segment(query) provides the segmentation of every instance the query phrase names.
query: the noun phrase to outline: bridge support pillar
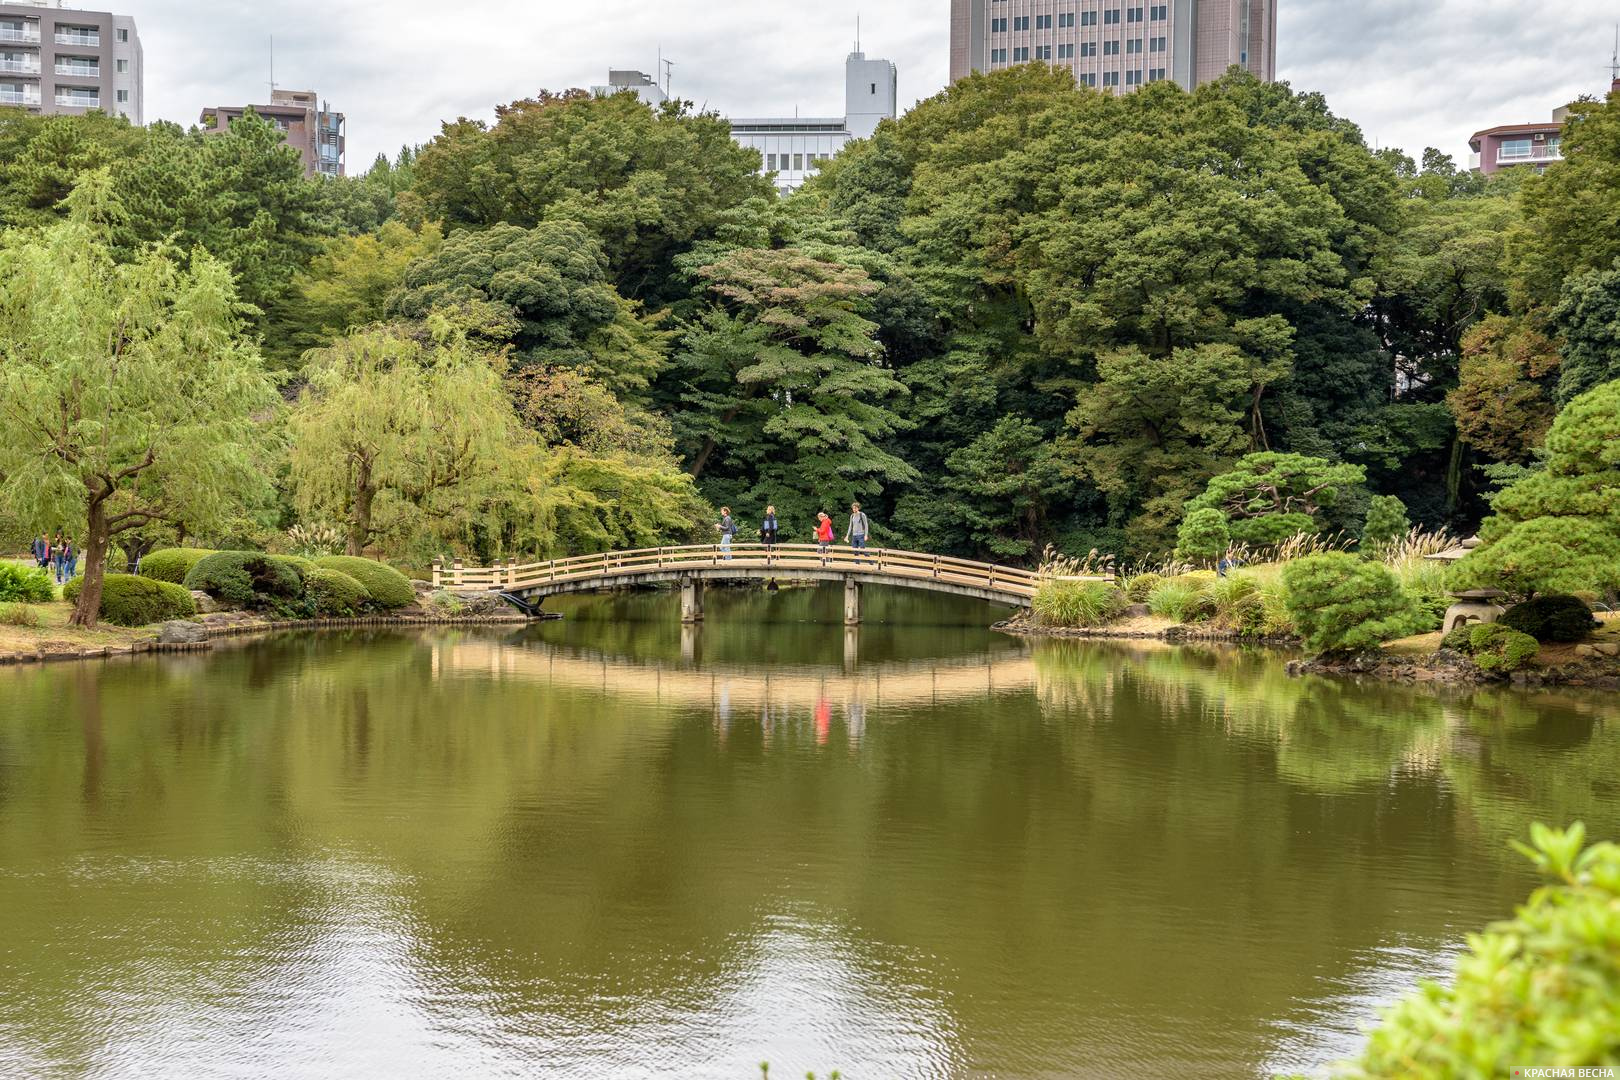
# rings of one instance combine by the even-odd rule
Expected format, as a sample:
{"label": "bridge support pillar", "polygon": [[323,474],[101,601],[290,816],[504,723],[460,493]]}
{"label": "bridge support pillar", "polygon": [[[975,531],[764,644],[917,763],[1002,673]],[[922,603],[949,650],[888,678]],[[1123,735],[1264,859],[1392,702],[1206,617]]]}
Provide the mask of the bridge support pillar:
{"label": "bridge support pillar", "polygon": [[844,592],[844,605],[845,611],[844,620],[847,627],[859,626],[861,622],[861,585],[852,578],[846,578]]}
{"label": "bridge support pillar", "polygon": [[701,622],[704,617],[704,584],[702,579],[690,576],[681,578],[681,616],[683,624],[693,624]]}

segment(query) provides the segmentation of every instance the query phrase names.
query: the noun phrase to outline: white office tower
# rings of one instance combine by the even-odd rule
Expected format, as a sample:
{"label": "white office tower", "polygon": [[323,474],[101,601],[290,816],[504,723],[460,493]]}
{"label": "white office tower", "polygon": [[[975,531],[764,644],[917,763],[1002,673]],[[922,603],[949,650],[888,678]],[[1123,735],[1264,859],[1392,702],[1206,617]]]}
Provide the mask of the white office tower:
{"label": "white office tower", "polygon": [[850,54],[846,62],[846,125],[851,137],[857,139],[868,138],[873,134],[881,120],[895,118],[897,114],[897,68],[891,61],[878,59],[868,60],[863,52],[857,51]]}

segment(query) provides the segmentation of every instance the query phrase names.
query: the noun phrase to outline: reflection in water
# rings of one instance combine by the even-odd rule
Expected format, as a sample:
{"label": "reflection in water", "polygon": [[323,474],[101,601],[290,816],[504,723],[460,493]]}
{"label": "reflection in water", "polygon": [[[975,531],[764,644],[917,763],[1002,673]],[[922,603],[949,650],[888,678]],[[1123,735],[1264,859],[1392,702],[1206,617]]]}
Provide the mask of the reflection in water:
{"label": "reflection in water", "polygon": [[1446,692],[1288,679],[1272,659],[1235,650],[1016,641],[983,632],[984,607],[903,608],[846,635],[836,591],[714,592],[704,627],[683,633],[663,596],[575,601],[570,620],[515,632],[295,634],[198,656],[0,674],[0,1075],[750,1076],[766,1058],[780,1076],[830,1068],[876,1077],[1248,1075],[1314,1067],[1351,1051],[1376,1005],[1447,963],[1463,932],[1506,913],[1531,882],[1505,843],[1535,820],[1586,819],[1596,835],[1616,835],[1620,739],[1594,698]]}

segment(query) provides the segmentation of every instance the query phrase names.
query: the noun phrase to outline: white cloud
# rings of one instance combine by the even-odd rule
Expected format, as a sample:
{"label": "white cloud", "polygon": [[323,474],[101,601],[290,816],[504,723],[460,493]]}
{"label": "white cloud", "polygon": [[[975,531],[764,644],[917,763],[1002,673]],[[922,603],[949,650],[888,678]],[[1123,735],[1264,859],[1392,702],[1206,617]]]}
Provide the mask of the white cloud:
{"label": "white cloud", "polygon": [[[284,0],[254,4],[241,1],[133,0],[116,7],[136,18],[146,52],[147,118],[193,123],[203,107],[266,99],[270,72],[270,38],[275,37],[275,78],[282,87],[315,90],[348,116],[350,167],[362,170],[376,153],[431,139],[442,121],[462,115],[490,119],[495,106],[536,92],[602,82],[609,66],[653,70],[660,49],[675,62],[675,93],[731,115],[840,115],[843,65],[861,15],[865,51],[899,64],[902,102],[914,102],[943,88],[948,64],[948,0],[826,0],[808,5],[799,0],[468,0],[452,5],[411,0]],[[1615,11],[1611,0],[1567,0],[1530,6],[1510,0],[1280,0],[1279,74],[1297,88],[1323,91],[1335,112],[1362,125],[1370,140],[1416,152],[1433,144],[1461,157],[1471,132],[1492,124],[1536,120],[1578,94],[1604,92]]]}

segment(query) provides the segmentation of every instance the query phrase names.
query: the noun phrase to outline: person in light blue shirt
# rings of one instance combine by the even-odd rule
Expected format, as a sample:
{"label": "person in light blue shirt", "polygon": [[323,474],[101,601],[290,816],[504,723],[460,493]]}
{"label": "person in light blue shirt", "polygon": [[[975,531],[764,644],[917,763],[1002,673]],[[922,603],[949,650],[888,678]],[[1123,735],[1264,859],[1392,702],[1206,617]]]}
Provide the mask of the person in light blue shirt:
{"label": "person in light blue shirt", "polygon": [[853,549],[859,551],[866,549],[870,528],[869,518],[862,512],[861,505],[857,502],[851,505],[851,512],[850,521],[844,539]]}
{"label": "person in light blue shirt", "polygon": [[733,539],[738,530],[729,507],[723,507],[721,511],[722,517],[716,528],[720,535],[720,544],[724,559],[729,562],[732,558],[731,551]]}

